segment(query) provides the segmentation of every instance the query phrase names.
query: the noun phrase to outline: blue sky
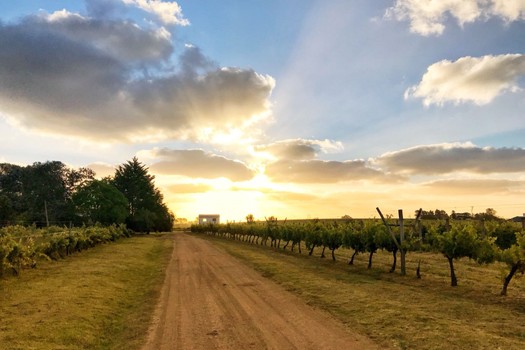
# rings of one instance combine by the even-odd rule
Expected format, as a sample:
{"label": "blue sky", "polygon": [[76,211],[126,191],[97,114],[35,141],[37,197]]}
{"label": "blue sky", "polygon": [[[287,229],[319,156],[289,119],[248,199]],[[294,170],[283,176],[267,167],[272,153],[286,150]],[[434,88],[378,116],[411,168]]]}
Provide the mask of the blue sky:
{"label": "blue sky", "polygon": [[22,164],[58,159],[74,167],[91,166],[101,174],[111,173],[113,167],[136,155],[149,166],[176,215],[192,218],[200,212],[217,212],[230,219],[241,219],[250,212],[259,217],[280,214],[290,217],[374,216],[375,206],[412,211],[419,208],[478,212],[490,206],[506,217],[525,212],[525,92],[525,2],[518,0],[481,0],[313,1],[161,1],[145,0],[29,1],[0,4],[0,41],[5,49],[0,60],[0,161]]}

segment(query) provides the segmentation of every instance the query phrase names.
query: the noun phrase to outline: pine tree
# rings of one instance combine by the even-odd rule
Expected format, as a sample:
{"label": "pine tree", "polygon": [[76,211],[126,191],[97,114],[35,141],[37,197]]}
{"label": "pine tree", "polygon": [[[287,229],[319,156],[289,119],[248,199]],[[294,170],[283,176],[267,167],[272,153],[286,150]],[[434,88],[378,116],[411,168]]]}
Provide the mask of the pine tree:
{"label": "pine tree", "polygon": [[163,197],[159,190],[154,186],[154,176],[148,173],[148,168],[135,157],[132,160],[119,166],[116,171],[113,181],[115,187],[122,192],[128,201],[128,209],[129,215],[126,221],[128,228],[140,232],[161,231],[171,230],[174,220],[174,216],[163,202]]}

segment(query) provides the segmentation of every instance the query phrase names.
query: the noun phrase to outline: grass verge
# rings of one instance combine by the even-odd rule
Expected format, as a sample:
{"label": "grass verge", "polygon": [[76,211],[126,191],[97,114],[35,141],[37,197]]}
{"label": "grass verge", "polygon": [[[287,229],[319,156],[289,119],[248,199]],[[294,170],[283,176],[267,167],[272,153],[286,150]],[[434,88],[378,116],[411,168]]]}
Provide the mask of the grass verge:
{"label": "grass verge", "polygon": [[[319,258],[319,250],[312,256],[302,255],[272,248],[251,245],[246,243],[204,236],[215,244],[304,299],[310,305],[326,310],[353,330],[367,335],[381,344],[390,348],[407,349],[525,349],[525,302],[522,281],[513,281],[513,292],[507,297],[499,297],[502,265],[477,266],[474,262],[462,261],[457,262],[457,270],[460,286],[456,288],[449,287],[447,264],[446,259],[437,254],[408,254],[408,273],[413,275],[402,276],[388,273],[391,261],[391,255],[379,252],[374,258],[374,268],[366,270],[367,256],[359,255],[352,267],[345,263],[351,252],[343,249],[338,250],[338,262]],[[423,279],[418,280],[415,276],[415,267],[421,258]]]}
{"label": "grass verge", "polygon": [[138,349],[145,340],[151,316],[158,297],[172,248],[173,241],[171,234],[159,234],[122,239],[115,243],[102,245],[59,261],[40,263],[37,269],[24,271],[20,278],[8,278],[0,281],[0,349]]}

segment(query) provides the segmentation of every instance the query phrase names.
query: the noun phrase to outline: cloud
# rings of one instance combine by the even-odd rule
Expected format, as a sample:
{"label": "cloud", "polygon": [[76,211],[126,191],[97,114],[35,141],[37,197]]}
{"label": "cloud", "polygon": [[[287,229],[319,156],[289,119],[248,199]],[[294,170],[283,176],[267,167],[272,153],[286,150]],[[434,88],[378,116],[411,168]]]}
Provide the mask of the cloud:
{"label": "cloud", "polygon": [[455,179],[453,180],[440,180],[424,184],[423,186],[434,190],[441,195],[445,194],[464,195],[477,195],[499,194],[514,193],[517,191],[525,191],[525,181],[519,181],[496,179]]}
{"label": "cloud", "polygon": [[280,160],[266,166],[265,173],[272,181],[278,182],[301,183],[333,183],[345,181],[357,181],[361,180],[378,181],[382,181],[386,180],[386,176],[383,172],[368,167],[365,161],[359,160],[341,162],[337,161],[307,160],[305,161],[285,160]]}
{"label": "cloud", "polygon": [[[274,78],[248,69],[218,67],[203,55],[197,47],[186,46],[180,57],[179,70],[166,72],[158,67],[170,56],[173,49],[169,34],[161,29],[146,30],[129,21],[91,19],[64,11],[53,13],[27,17],[12,25],[0,25],[0,112],[13,124],[42,132],[92,139],[98,142],[133,141],[156,141],[164,139],[189,139],[206,141],[215,135],[241,129],[249,130],[254,123],[269,116],[270,106],[268,99],[275,84]],[[154,74],[147,73],[152,66]]]}
{"label": "cloud", "polygon": [[37,15],[26,17],[22,22],[21,27],[25,27],[31,31],[45,32],[49,35],[66,38],[79,43],[88,43],[100,51],[108,54],[121,62],[141,64],[155,63],[160,60],[167,60],[173,52],[173,46],[171,40],[171,34],[163,28],[151,30],[146,30],[129,21],[100,19],[85,17],[79,14],[68,12],[66,9],[49,14],[43,11]]}
{"label": "cloud", "polygon": [[195,178],[204,178],[208,179],[219,178],[227,178],[233,181],[246,181],[252,179],[255,173],[243,163],[239,161],[229,159],[225,157],[204,152],[203,150],[174,150],[164,148],[160,149],[154,149],[148,152],[150,157],[160,160],[152,164],[150,168],[152,172],[164,175],[180,175]]}
{"label": "cloud", "polygon": [[461,26],[467,23],[471,23],[478,20],[485,20],[491,17],[496,17],[501,19],[506,22],[510,22],[525,19],[525,1],[521,0],[442,0],[438,1],[432,0],[397,0],[393,6],[387,9],[385,16],[387,18],[410,22],[410,31],[424,36],[437,35],[441,35],[445,29],[445,23],[448,18],[452,18]]}
{"label": "cloud", "polygon": [[201,137],[197,130],[212,129],[226,133],[233,128],[244,128],[252,122],[257,121],[259,116],[267,113],[270,107],[267,99],[274,86],[274,80],[269,76],[259,74],[252,70],[244,70],[236,68],[220,68],[195,77],[188,78],[187,71],[183,74],[155,80],[141,80],[131,85],[129,91],[134,107],[141,111],[143,116],[149,116],[149,120],[170,136],[181,134],[187,138],[197,139]]}
{"label": "cloud", "polygon": [[492,0],[492,5],[491,12],[496,15],[508,22],[516,21],[525,19],[525,1],[521,0]]}
{"label": "cloud", "polygon": [[413,174],[434,175],[458,172],[467,172],[480,174],[521,172],[525,171],[525,149],[519,148],[483,148],[477,147],[470,143],[463,144],[459,143],[449,143],[436,145],[418,146],[395,152],[387,153],[379,157],[375,162],[390,171],[403,174]]}
{"label": "cloud", "polygon": [[479,57],[463,57],[453,62],[445,60],[432,64],[427,70],[419,84],[408,89],[405,93],[405,98],[415,97],[423,99],[423,103],[428,106],[434,104],[441,105],[449,101],[456,103],[467,102],[472,102],[479,105],[483,105],[489,103],[499,95],[507,91],[514,92],[520,90],[517,82],[518,78],[525,75],[525,55],[517,54],[508,54],[495,56],[490,55]]}
{"label": "cloud", "polygon": [[107,18],[111,16],[118,9],[118,5],[117,0],[85,0],[86,6],[86,10],[89,16],[92,16],[98,18]]}
{"label": "cloud", "polygon": [[254,152],[265,154],[275,159],[282,159],[305,160],[314,159],[319,152],[325,153],[329,153],[341,151],[343,148],[343,143],[329,140],[319,140],[297,139],[291,139],[289,140],[284,140],[269,144],[263,145],[258,145],[254,147]]}
{"label": "cloud", "polygon": [[121,1],[127,5],[134,6],[154,15],[164,24],[169,25],[175,25],[186,26],[190,24],[189,20],[183,16],[181,7],[174,1],[148,0],[123,0]]}

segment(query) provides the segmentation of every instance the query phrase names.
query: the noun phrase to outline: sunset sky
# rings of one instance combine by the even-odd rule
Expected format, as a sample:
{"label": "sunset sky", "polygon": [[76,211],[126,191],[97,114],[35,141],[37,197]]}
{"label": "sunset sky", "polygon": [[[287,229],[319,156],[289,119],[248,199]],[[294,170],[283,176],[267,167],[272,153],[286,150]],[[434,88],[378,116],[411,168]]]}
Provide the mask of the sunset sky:
{"label": "sunset sky", "polygon": [[175,215],[193,220],[199,213],[220,214],[222,220],[243,220],[249,212],[259,219],[272,215],[280,218],[374,217],[376,206],[392,215],[402,208],[409,217],[417,208],[476,213],[491,207],[501,216],[510,217],[525,213],[525,0],[327,0],[222,0],[176,1],[130,0],[42,1],[1,1],[0,12],[0,161],[23,165],[57,159],[72,167],[89,166],[100,176],[113,174],[114,167],[136,156],[149,168]]}

